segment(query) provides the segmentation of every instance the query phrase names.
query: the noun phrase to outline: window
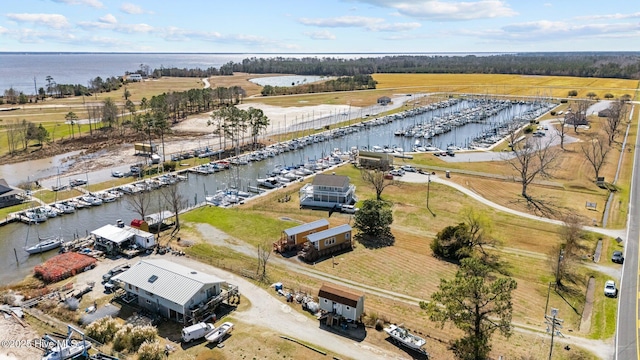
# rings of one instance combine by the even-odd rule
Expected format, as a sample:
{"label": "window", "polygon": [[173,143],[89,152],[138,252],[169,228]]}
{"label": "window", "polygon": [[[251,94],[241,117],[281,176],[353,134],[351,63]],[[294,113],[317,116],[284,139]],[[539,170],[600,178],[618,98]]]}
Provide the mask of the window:
{"label": "window", "polygon": [[326,241],[324,242],[325,246],[329,246],[335,244],[336,240],[335,237],[332,237],[324,240]]}
{"label": "window", "polygon": [[346,306],[346,310],[350,310],[350,307],[348,306]]}
{"label": "window", "polygon": [[328,303],[328,300],[326,299],[323,300],[325,301],[323,302]]}
{"label": "window", "polygon": [[345,233],[345,239],[347,240],[351,239],[350,238],[351,233],[350,232],[346,232],[348,233]]}
{"label": "window", "polygon": [[127,284],[129,290],[133,289],[132,288],[131,284]]}
{"label": "window", "polygon": [[146,303],[150,305],[151,304],[153,303],[151,301],[147,299],[146,302]]}

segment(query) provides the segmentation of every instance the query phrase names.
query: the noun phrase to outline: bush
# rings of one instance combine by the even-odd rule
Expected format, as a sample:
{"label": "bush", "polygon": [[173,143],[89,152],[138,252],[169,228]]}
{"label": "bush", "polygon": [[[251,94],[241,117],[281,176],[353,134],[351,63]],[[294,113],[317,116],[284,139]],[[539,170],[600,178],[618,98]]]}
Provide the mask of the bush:
{"label": "bush", "polygon": [[165,357],[164,351],[159,342],[154,340],[155,341],[146,341],[141,344],[138,350],[138,360],[163,360]]}
{"label": "bush", "polygon": [[557,114],[556,111],[551,111],[550,114],[551,116],[555,116]]}
{"label": "bush", "polygon": [[568,97],[574,97],[578,95],[578,91],[576,90],[572,90],[568,92]]}
{"label": "bush", "polygon": [[110,317],[103,317],[93,322],[86,327],[85,332],[88,336],[104,344],[112,340],[114,336],[118,330],[119,325],[116,320]]}
{"label": "bush", "polygon": [[610,93],[606,93],[604,96],[605,99],[610,99],[614,98],[614,95]]}
{"label": "bush", "polygon": [[528,126],[524,128],[524,132],[525,134],[529,134],[533,132],[534,131],[534,127],[532,126]]}
{"label": "bush", "polygon": [[157,329],[152,326],[134,326],[130,324],[126,324],[117,331],[113,339],[113,346],[114,350],[119,351],[127,350],[133,353],[135,353],[140,346],[146,341],[150,342],[154,340],[157,335]]}
{"label": "bush", "polygon": [[562,99],[561,98],[560,103],[564,103],[562,104],[567,103],[568,103],[568,100],[566,99]]}

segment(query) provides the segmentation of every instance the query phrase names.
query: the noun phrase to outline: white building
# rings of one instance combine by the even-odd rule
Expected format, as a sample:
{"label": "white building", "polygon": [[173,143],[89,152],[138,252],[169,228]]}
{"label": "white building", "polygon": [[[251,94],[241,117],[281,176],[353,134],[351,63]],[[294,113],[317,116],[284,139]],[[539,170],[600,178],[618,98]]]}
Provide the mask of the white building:
{"label": "white building", "polygon": [[224,281],[214,276],[162,259],[141,260],[125,272],[115,276],[114,280],[119,282],[130,298],[136,298],[138,305],[169,319],[184,323],[191,322],[193,311],[206,305],[217,298],[221,294]]}
{"label": "white building", "polygon": [[336,175],[319,174],[314,177],[313,182],[302,187],[300,191],[300,207],[323,208],[329,208],[339,207],[344,204],[349,205],[356,203],[358,198],[355,195],[355,186],[351,184],[348,176]]}
{"label": "white building", "polygon": [[142,81],[142,77],[141,74],[135,73],[133,74],[129,74],[126,76],[126,80],[134,82]]}
{"label": "white building", "polygon": [[121,222],[118,222],[117,226],[109,224],[90,232],[95,238],[95,246],[100,250],[105,251],[105,253],[114,255],[118,253],[134,247],[142,249],[152,249],[156,244],[154,234],[125,225]]}
{"label": "white building", "polygon": [[332,284],[323,284],[320,289],[318,295],[320,309],[328,313],[343,317],[348,320],[359,321],[364,311],[364,294]]}

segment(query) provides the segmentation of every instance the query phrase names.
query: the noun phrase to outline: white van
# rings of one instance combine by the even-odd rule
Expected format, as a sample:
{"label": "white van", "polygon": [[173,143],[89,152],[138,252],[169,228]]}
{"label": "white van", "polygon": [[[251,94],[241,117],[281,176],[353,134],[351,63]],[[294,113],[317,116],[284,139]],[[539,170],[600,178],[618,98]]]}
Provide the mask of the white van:
{"label": "white van", "polygon": [[186,327],[182,329],[182,342],[190,342],[204,337],[204,336],[215,328],[214,324],[201,322],[196,324]]}

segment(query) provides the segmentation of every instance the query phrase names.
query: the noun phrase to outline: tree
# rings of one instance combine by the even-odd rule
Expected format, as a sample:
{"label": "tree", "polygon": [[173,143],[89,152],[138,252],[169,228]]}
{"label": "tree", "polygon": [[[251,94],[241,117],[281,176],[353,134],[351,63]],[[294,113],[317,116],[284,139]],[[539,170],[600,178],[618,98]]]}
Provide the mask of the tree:
{"label": "tree", "polygon": [[507,163],[512,167],[519,177],[516,181],[519,181],[522,187],[521,195],[538,210],[544,210],[541,203],[535,201],[527,192],[528,187],[537,177],[548,177],[559,154],[558,150],[552,147],[553,135],[551,135],[549,140],[530,137],[524,141],[516,142],[516,133],[512,131],[510,135],[510,142],[513,146],[512,157],[506,159]]}
{"label": "tree", "polygon": [[138,192],[127,197],[128,208],[133,211],[137,213],[140,217],[140,219],[144,219],[145,215],[148,213],[151,202],[151,196],[149,192],[143,192]]}
{"label": "tree", "polygon": [[562,116],[564,117],[558,119],[559,125],[559,129],[556,130],[557,133],[560,140],[560,146],[562,150],[566,150],[564,148],[564,142],[566,135],[566,116]]}
{"label": "tree", "polygon": [[20,123],[18,122],[11,122],[6,125],[6,130],[9,152],[12,156],[16,152],[18,144],[21,142]]}
{"label": "tree", "polygon": [[620,126],[624,120],[626,116],[626,109],[624,101],[616,101],[611,104],[609,108],[609,113],[606,119],[606,123],[604,125],[604,129],[608,136],[608,143],[610,147],[614,141],[620,130]]}
{"label": "tree", "polygon": [[562,282],[570,273],[572,263],[581,258],[581,254],[586,248],[579,243],[583,235],[583,221],[581,217],[574,214],[569,214],[564,217],[563,221],[563,225],[560,231],[560,236],[562,243],[558,246],[553,247],[549,254],[549,260],[551,268],[554,273],[556,286],[563,286]]}
{"label": "tree", "polygon": [[574,97],[578,95],[578,91],[576,90],[571,90],[569,91],[567,96],[570,97]]}
{"label": "tree", "polygon": [[135,113],[136,109],[135,105],[131,100],[127,100],[124,105],[125,109],[129,112],[130,118],[129,120],[132,121],[132,118]]}
{"label": "tree", "polygon": [[440,322],[442,327],[447,322],[451,322],[458,328],[464,332],[465,336],[455,341],[453,347],[456,358],[464,360],[486,360],[491,349],[490,340],[493,333],[497,330],[505,337],[511,336],[511,322],[513,309],[512,298],[512,291],[518,287],[516,281],[508,277],[500,277],[492,281],[489,267],[476,258],[468,258],[462,260],[461,266],[452,280],[441,279],[439,290],[432,295],[430,303],[421,302],[420,306],[427,311],[432,321]]}
{"label": "tree", "polygon": [[109,128],[112,128],[114,123],[117,123],[118,113],[118,109],[115,103],[112,98],[109,97],[104,100],[102,110],[102,122],[108,125]]}
{"label": "tree", "polygon": [[605,99],[613,99],[614,97],[614,95],[610,93],[606,93],[604,96]]}
{"label": "tree", "polygon": [[373,187],[376,193],[376,200],[381,201],[381,195],[386,187],[394,185],[398,186],[398,183],[392,179],[386,179],[383,171],[378,170],[374,170],[360,169],[361,176],[364,181]]}
{"label": "tree", "polygon": [[264,282],[267,280],[266,269],[269,258],[272,251],[271,250],[268,245],[264,244],[259,244],[257,250],[257,256],[258,262],[257,273],[259,280]]}
{"label": "tree", "polygon": [[355,220],[354,227],[360,231],[356,236],[358,240],[366,246],[373,247],[391,246],[396,240],[391,232],[390,226],[393,221],[393,215],[389,204],[380,200],[368,199],[363,202],[360,210],[355,213]]}
{"label": "tree", "polygon": [[431,249],[437,257],[453,260],[459,260],[470,256],[469,237],[469,227],[464,223],[459,223],[459,224],[446,227],[437,233],[431,244]]}
{"label": "tree", "polygon": [[162,190],[163,197],[169,206],[171,210],[175,215],[175,230],[176,232],[180,230],[180,225],[179,214],[182,209],[186,207],[187,203],[185,198],[179,191],[177,184],[172,184]]}
{"label": "tree", "polygon": [[48,93],[50,97],[54,89],[55,83],[52,76],[49,75],[45,77],[47,84],[47,93]]}
{"label": "tree", "polygon": [[131,96],[131,94],[127,88],[125,86],[123,95],[126,101],[128,101],[130,96]]}
{"label": "tree", "polygon": [[74,127],[75,123],[78,119],[78,117],[74,112],[70,112],[65,115],[65,119],[69,125],[70,125],[72,134],[72,138],[74,138]]}
{"label": "tree", "polygon": [[574,132],[576,133],[578,132],[578,128],[581,123],[584,123],[587,117],[587,112],[589,105],[589,103],[585,101],[578,101],[573,105],[577,108],[576,109],[574,113],[574,123],[573,121]]}
{"label": "tree", "polygon": [[45,141],[49,139],[49,133],[47,129],[41,124],[39,124],[34,134],[34,139],[38,141],[38,142],[41,148],[42,147],[44,142]]}
{"label": "tree", "polygon": [[595,181],[597,181],[602,167],[605,163],[606,156],[611,149],[611,147],[607,145],[606,139],[602,136],[593,136],[587,141],[581,143],[581,150],[585,158],[589,164],[591,164],[595,174]]}
{"label": "tree", "polygon": [[594,99],[593,98],[597,97],[597,94],[593,92],[589,92],[585,95],[590,99]]}
{"label": "tree", "polygon": [[269,119],[264,115],[263,110],[250,107],[246,111],[247,115],[247,119],[248,125],[251,129],[251,134],[253,138],[253,148],[255,149],[257,143],[257,139],[261,132],[265,130],[269,124]]}

